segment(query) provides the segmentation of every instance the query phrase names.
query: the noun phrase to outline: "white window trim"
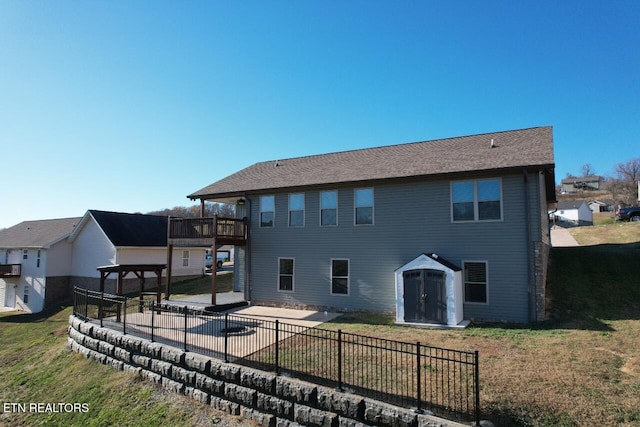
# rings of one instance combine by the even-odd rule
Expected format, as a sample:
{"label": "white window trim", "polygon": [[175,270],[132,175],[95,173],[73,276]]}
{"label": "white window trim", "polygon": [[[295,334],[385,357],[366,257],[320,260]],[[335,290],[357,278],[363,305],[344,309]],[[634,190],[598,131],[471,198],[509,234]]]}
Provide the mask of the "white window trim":
{"label": "white window trim", "polygon": [[[258,217],[259,227],[264,228],[274,228],[276,219],[275,215],[276,207],[275,195],[261,195],[258,199],[259,209],[259,213]],[[265,212],[273,212],[273,222],[271,226],[263,225],[262,220],[262,213],[264,213]],[[263,210],[262,201],[263,196],[264,197],[272,197],[273,199],[273,210]]]}
{"label": "white window trim", "polygon": [[[490,274],[489,267],[489,262],[486,260],[462,260],[463,271],[462,278],[462,282],[463,300],[464,304],[478,305],[483,306],[489,305],[489,294],[490,296],[489,290],[490,282],[489,278]],[[485,292],[486,302],[472,302],[466,300],[466,295],[465,264],[467,263],[484,263],[486,271],[485,284]]]}
{"label": "white window trim", "polygon": [[[338,190],[328,190],[324,191],[319,191],[319,209],[320,207],[319,216],[319,225],[322,227],[337,227],[339,223],[339,194]],[[336,195],[336,208],[335,206],[336,216],[336,224],[322,224],[322,213],[323,209],[322,204],[322,193],[327,193],[330,192],[334,192]],[[326,208],[329,209],[333,209],[335,208]]]}
{"label": "white window trim", "polygon": [[[329,288],[331,296],[340,296],[345,297],[350,296],[350,289],[351,291],[350,280],[351,273],[350,258],[330,258],[330,275]],[[333,261],[347,261],[348,268],[347,285],[347,294],[339,293],[333,293],[333,277],[334,279],[333,270]],[[342,276],[335,276],[338,277],[344,277]]]}
{"label": "white window trim", "polygon": [[27,260],[28,258],[28,249],[23,249],[22,252],[22,258],[23,260]]}
{"label": "white window trim", "polygon": [[[294,293],[295,291],[295,281],[296,259],[293,257],[278,257],[278,272],[277,279],[276,288],[278,292],[289,293]],[[280,268],[280,261],[284,259],[289,260],[293,260],[293,272],[291,276],[292,278],[292,288],[293,289],[289,290],[280,289],[280,278],[282,274],[281,275]]]}
{"label": "white window trim", "polygon": [[[302,193],[288,193],[288,216],[287,218],[288,226],[292,228],[301,228],[305,226],[306,220],[306,195],[303,191]],[[302,195],[303,199],[303,206],[302,213],[303,217],[302,221],[302,225],[291,225],[291,212],[300,210],[291,210],[291,195]],[[275,212],[274,214],[274,220],[275,218]]]}
{"label": "white window trim", "polygon": [[[354,218],[353,219],[354,226],[371,226],[375,224],[375,191],[373,187],[363,187],[361,188],[355,188],[353,192],[353,206],[354,204],[353,214]],[[369,224],[358,224],[357,221],[357,214],[356,214],[358,206],[356,204],[356,192],[359,190],[368,190],[370,189],[372,193],[372,202],[371,206],[372,212],[372,222]],[[364,207],[369,207],[367,206],[361,206]]]}
{"label": "white window trim", "polygon": [[[188,268],[190,265],[190,251],[188,250],[182,250],[182,259],[181,257],[182,262],[181,264],[182,268]],[[186,264],[185,266],[185,262],[186,260]],[[185,256],[186,253],[186,258]]]}
{"label": "white window trim", "polygon": [[[503,185],[502,178],[499,177],[493,178],[471,179],[450,181],[450,217],[451,223],[475,223],[479,222],[483,223],[487,222],[500,222],[504,221],[504,208]],[[478,200],[478,194],[477,183],[480,181],[492,181],[494,180],[498,180],[500,184],[500,219],[489,219],[483,220],[479,219]],[[474,220],[454,220],[453,184],[463,182],[472,182],[474,189]]]}

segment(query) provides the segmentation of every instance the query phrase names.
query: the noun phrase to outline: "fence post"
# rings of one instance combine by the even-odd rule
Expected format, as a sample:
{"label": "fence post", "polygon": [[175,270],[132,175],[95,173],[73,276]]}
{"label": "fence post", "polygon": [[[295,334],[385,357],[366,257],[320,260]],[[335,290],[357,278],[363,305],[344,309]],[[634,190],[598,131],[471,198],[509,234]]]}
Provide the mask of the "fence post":
{"label": "fence post", "polygon": [[479,383],[479,353],[477,349],[475,352],[475,411],[475,425],[480,427],[480,406]]}
{"label": "fence post", "polygon": [[420,351],[421,345],[419,341],[416,344],[417,379],[417,412],[422,414],[422,403],[421,396],[422,392],[421,385],[421,353]]}
{"label": "fence post", "polygon": [[279,375],[279,321],[277,318],[275,321],[275,369],[276,375]]}
{"label": "fence post", "polygon": [[227,364],[229,362],[228,357],[228,313],[225,313],[224,322],[224,359]]}
{"label": "fence post", "polygon": [[184,350],[186,353],[187,349],[187,333],[188,321],[187,314],[188,306],[185,305],[184,310]]}
{"label": "fence post", "polygon": [[338,390],[342,392],[342,332],[339,328],[338,333]]}
{"label": "fence post", "polygon": [[155,301],[152,300],[151,305],[152,303],[151,320],[151,342],[154,342],[154,338],[155,338],[154,334],[154,330],[155,310]]}
{"label": "fence post", "polygon": [[[123,310],[123,334],[126,335],[126,325],[127,305],[127,297],[125,296],[124,295],[123,300],[121,303]],[[117,309],[120,310],[120,309],[121,308]]]}
{"label": "fence post", "polygon": [[86,322],[88,319],[88,289],[85,289],[85,303],[84,318]]}
{"label": "fence post", "polygon": [[99,305],[98,316],[100,320],[100,326],[103,327],[103,308],[104,296],[104,292],[101,292],[100,296]]}

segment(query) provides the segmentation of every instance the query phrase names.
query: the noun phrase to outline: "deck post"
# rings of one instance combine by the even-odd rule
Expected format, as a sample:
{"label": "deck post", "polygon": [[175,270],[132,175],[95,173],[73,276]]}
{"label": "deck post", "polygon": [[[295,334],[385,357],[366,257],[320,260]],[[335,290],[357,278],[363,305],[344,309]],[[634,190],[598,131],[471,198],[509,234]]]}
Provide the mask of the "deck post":
{"label": "deck post", "polygon": [[173,246],[172,244],[168,244],[167,255],[167,276],[166,293],[165,297],[168,301],[170,297],[170,291],[172,267],[172,262]]}

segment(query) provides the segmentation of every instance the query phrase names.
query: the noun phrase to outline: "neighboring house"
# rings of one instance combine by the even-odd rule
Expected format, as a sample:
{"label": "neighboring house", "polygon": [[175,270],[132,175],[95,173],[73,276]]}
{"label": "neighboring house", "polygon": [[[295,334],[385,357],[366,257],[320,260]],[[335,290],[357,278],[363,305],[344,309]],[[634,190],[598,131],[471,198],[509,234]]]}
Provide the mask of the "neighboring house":
{"label": "neighboring house", "polygon": [[596,213],[603,212],[613,212],[615,203],[612,199],[606,199],[604,200],[593,200],[588,202],[588,205],[592,212]]}
{"label": "neighboring house", "polygon": [[8,307],[23,311],[36,313],[41,311],[46,307],[69,296],[69,261],[72,249],[67,239],[82,218],[67,218],[35,221],[25,221],[6,229],[0,231],[0,307]]}
{"label": "neighboring house", "polygon": [[[73,285],[98,290],[100,283],[99,267],[117,264],[167,264],[167,235],[168,217],[89,210],[83,217],[23,222],[17,225],[0,231],[0,307],[9,307],[35,313],[57,301],[70,297]],[[174,249],[172,259],[173,276],[180,280],[203,276],[205,249],[186,246]],[[140,290],[140,279],[133,274],[124,277],[123,292],[135,292]],[[147,289],[156,288],[157,276],[150,274],[145,280]],[[116,277],[107,279],[106,292],[116,291]]]}
{"label": "neighboring house", "polygon": [[[71,285],[95,290],[99,289],[100,275],[96,267],[120,264],[167,264],[167,236],[168,216],[122,213],[93,210],[88,210],[69,238],[73,248],[70,270]],[[181,279],[203,276],[204,272],[205,248],[182,247],[174,249],[172,259],[172,275]],[[131,272],[124,280],[124,293],[139,291],[139,279]],[[115,291],[116,277],[107,279],[106,291]],[[146,288],[156,287],[156,276],[149,275],[149,281],[145,276]]]}
{"label": "neighboring house", "polygon": [[554,218],[554,223],[557,223],[561,225],[593,225],[593,212],[586,202],[581,200],[576,200],[574,201],[563,201],[558,203],[556,209],[553,213]]}
{"label": "neighboring house", "polygon": [[602,187],[603,180],[601,176],[587,176],[585,177],[570,177],[566,178],[561,181],[561,190],[563,194],[567,194],[585,191],[596,191],[601,189]]}
{"label": "neighboring house", "polygon": [[548,203],[555,201],[555,186],[552,127],[534,128],[372,148],[256,163],[187,196],[191,199],[235,204],[237,222],[216,218],[215,236],[205,223],[175,221],[181,229],[171,227],[170,241],[185,244],[191,239],[202,244],[224,244],[235,233],[235,283],[252,303],[293,307],[394,312],[398,323],[460,325],[469,320],[523,322],[545,319],[546,276],[549,248]]}

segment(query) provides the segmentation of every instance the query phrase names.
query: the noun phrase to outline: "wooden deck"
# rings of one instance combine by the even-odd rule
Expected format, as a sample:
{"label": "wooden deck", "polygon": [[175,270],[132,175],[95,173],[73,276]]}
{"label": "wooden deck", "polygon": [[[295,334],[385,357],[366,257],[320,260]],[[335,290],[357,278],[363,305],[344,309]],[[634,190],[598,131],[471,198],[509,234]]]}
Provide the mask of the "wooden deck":
{"label": "wooden deck", "polygon": [[171,245],[180,246],[184,245],[193,246],[211,246],[215,243],[217,245],[245,245],[247,237],[247,222],[246,218],[242,219],[218,217],[211,218],[170,218],[169,225],[168,243]]}

